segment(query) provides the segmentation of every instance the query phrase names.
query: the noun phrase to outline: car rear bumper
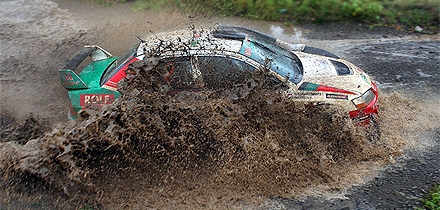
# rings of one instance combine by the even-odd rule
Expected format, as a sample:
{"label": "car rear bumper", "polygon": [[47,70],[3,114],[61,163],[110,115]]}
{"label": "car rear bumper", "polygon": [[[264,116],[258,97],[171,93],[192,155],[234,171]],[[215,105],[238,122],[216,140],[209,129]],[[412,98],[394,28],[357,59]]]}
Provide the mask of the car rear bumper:
{"label": "car rear bumper", "polygon": [[67,115],[68,119],[71,120],[75,120],[78,116],[76,109],[71,105],[70,105]]}

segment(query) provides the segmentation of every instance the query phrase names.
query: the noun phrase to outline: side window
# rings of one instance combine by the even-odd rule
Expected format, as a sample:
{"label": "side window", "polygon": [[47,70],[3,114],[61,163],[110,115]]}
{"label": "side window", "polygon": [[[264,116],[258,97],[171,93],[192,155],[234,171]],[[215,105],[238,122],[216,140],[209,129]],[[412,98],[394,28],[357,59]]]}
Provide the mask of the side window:
{"label": "side window", "polygon": [[251,73],[256,68],[248,64],[243,61],[233,58],[225,57],[215,57],[201,56],[197,58],[199,63],[198,67],[200,72],[203,77],[204,87],[211,89],[216,89],[229,88],[235,85],[244,83],[247,79],[251,77]]}
{"label": "side window", "polygon": [[167,58],[160,61],[156,67],[157,71],[163,73],[164,80],[170,83],[172,89],[178,90],[182,90],[191,89],[192,78],[191,73],[191,63],[189,57],[181,57],[177,58]]}

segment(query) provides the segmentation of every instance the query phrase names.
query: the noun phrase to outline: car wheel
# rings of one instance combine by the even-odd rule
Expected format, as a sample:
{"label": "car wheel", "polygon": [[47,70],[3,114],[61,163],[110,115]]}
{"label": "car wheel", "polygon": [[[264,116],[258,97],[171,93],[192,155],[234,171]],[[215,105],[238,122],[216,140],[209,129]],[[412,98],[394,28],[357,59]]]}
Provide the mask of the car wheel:
{"label": "car wheel", "polygon": [[336,55],[325,50],[321,49],[308,46],[305,46],[304,50],[303,51],[303,52],[311,54],[319,55],[333,58],[338,59],[339,59],[339,56]]}

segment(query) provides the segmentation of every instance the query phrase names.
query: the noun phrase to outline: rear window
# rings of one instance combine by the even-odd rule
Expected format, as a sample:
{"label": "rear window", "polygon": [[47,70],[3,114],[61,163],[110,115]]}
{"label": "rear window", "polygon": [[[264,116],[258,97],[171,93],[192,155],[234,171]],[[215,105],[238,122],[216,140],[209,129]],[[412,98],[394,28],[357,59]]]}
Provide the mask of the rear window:
{"label": "rear window", "polygon": [[347,75],[351,74],[351,72],[348,66],[341,62],[333,60],[330,60],[331,62],[334,66],[339,76],[340,75]]}

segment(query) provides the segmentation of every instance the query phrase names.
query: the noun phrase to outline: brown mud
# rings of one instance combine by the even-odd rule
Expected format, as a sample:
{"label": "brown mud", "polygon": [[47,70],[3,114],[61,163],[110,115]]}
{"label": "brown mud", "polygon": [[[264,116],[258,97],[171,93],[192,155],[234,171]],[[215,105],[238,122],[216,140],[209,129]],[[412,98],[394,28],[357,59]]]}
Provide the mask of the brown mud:
{"label": "brown mud", "polygon": [[[398,68],[376,59],[384,46],[399,46],[399,44],[380,45],[381,40],[377,41],[374,49],[359,47],[360,43],[354,43],[351,51],[347,45],[353,44],[345,40],[332,46],[303,37],[313,37],[302,30],[290,27],[272,27],[273,23],[203,16],[199,14],[185,15],[174,11],[142,13],[128,11],[129,5],[123,4],[119,9],[84,2],[58,1],[59,5],[47,0],[27,1],[0,1],[1,87],[0,195],[2,208],[19,209],[78,209],[92,207],[99,209],[256,209],[277,208],[277,198],[296,199],[314,195],[326,198],[344,198],[350,188],[377,178],[378,170],[388,164],[395,164],[398,158],[408,156],[406,150],[426,152],[435,144],[435,137],[423,136],[428,131],[438,129],[440,114],[438,110],[439,97],[435,92],[424,95],[405,87],[397,92],[392,88],[381,88],[380,109],[381,139],[373,144],[365,138],[364,131],[353,126],[346,114],[334,107],[317,107],[284,100],[277,92],[277,87],[268,86],[264,73],[255,73],[246,83],[231,89],[184,92],[172,95],[165,92],[167,84],[156,78],[155,69],[145,72],[124,85],[125,96],[116,103],[98,112],[83,112],[81,121],[68,122],[65,116],[69,104],[66,92],[60,84],[56,71],[86,44],[97,44],[118,55],[137,42],[135,35],[145,36],[156,32],[213,25],[217,23],[244,25],[292,41],[301,41],[336,51],[358,62],[364,70],[374,66],[374,75],[382,84],[396,81],[395,73],[403,69],[410,69],[412,64],[403,62]],[[362,32],[352,36],[361,39],[405,36],[387,29],[382,29],[369,37]],[[421,66],[426,85],[438,78],[438,62],[427,71]],[[424,64],[434,61],[439,50],[435,47],[425,56]],[[416,78],[413,73],[402,74],[405,81]],[[423,50],[416,42],[408,48]],[[329,206],[315,205],[315,208],[325,209]],[[285,30],[294,34],[276,33]],[[322,32],[320,37],[328,36],[327,32]],[[369,53],[369,60],[365,60],[365,53]]]}
{"label": "brown mud", "polygon": [[312,186],[325,186],[327,191],[337,191],[347,187],[345,181],[356,172],[351,170],[368,162],[387,162],[390,155],[400,155],[399,148],[387,141],[370,142],[365,136],[363,129],[356,128],[347,115],[336,107],[316,106],[309,104],[295,103],[280,96],[279,86],[273,86],[263,70],[256,71],[247,82],[230,89],[189,92],[184,91],[170,95],[167,90],[171,87],[163,79],[163,72],[154,68],[146,71],[142,65],[136,69],[140,74],[121,85],[121,91],[125,94],[120,100],[96,113],[80,112],[82,119],[65,127],[60,125],[44,135],[23,145],[10,141],[0,145],[2,170],[16,179],[38,178],[55,190],[62,192],[72,199],[68,205],[77,205],[84,201],[89,205],[105,208],[139,208],[143,207],[158,208],[238,208],[244,205],[257,207],[264,204],[264,198],[275,197],[294,197],[305,193]]}

